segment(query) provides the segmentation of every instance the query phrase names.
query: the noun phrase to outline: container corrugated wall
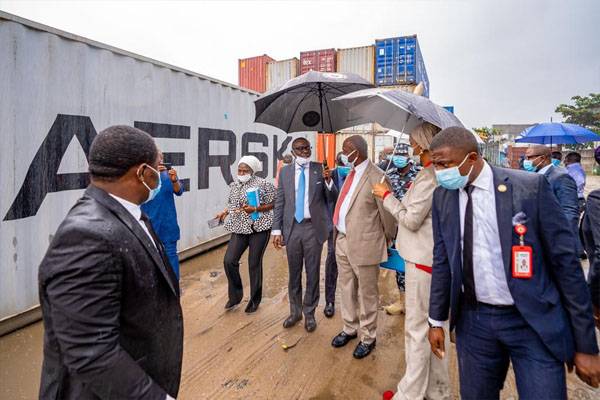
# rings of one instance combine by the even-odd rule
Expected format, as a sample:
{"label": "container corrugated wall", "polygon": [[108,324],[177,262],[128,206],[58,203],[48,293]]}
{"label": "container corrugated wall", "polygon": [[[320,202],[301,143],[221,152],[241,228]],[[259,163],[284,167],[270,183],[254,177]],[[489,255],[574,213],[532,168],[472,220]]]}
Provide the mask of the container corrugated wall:
{"label": "container corrugated wall", "polygon": [[297,58],[278,61],[274,61],[267,63],[266,82],[266,91],[270,91],[277,88],[287,81],[298,76],[299,68],[299,59]]}
{"label": "container corrugated wall", "polygon": [[301,67],[300,74],[303,74],[311,70],[322,72],[336,72],[336,49],[326,49],[324,50],[319,50],[300,52],[300,65]]}
{"label": "container corrugated wall", "polygon": [[[222,228],[209,230],[206,221],[224,206],[236,165],[242,154],[253,153],[263,161],[263,175],[272,179],[277,161],[288,150],[292,137],[266,125],[253,123],[255,94],[226,83],[46,27],[0,12],[0,132],[3,138],[0,153],[0,295],[0,321],[38,305],[37,282],[38,266],[59,224],[88,185],[87,154],[91,141],[100,130],[115,124],[135,125],[151,133],[189,190],[175,200],[181,229],[180,250],[189,253],[199,245],[205,245],[227,234]],[[306,134],[313,145],[315,134]]]}
{"label": "container corrugated wall", "polygon": [[375,60],[375,47],[372,45],[368,46],[342,49],[337,49],[337,72],[342,72],[353,73],[358,75],[372,83],[374,83]]}
{"label": "container corrugated wall", "polygon": [[422,82],[425,87],[423,95],[429,97],[429,83],[424,61],[418,41],[417,36],[408,36],[376,40],[375,47],[375,83],[380,86],[396,85],[401,84],[417,84]]}
{"label": "container corrugated wall", "polygon": [[238,60],[238,80],[239,86],[261,93],[266,92],[266,81],[267,63],[274,61],[272,58],[265,54],[265,55],[243,59]]}

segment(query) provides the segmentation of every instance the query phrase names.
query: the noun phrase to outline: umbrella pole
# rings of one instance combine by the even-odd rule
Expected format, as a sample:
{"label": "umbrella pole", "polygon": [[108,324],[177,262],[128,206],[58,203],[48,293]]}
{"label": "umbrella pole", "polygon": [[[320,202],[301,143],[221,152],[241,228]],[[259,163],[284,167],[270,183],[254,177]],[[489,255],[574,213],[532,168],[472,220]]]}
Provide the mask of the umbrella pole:
{"label": "umbrella pole", "polygon": [[324,135],[324,127],[323,110],[322,97],[323,99],[322,87],[321,82],[318,83],[319,97],[320,114],[321,122],[321,135],[323,154],[323,166],[329,165],[327,163],[327,154],[326,143]]}

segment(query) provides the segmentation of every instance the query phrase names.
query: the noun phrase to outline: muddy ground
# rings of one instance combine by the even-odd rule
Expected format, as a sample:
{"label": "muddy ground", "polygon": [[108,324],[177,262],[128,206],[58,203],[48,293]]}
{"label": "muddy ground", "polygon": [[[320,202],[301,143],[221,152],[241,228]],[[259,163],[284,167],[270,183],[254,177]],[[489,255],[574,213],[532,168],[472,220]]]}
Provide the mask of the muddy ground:
{"label": "muddy ground", "polygon": [[[341,349],[333,349],[329,343],[342,327],[338,311],[333,319],[326,319],[322,313],[324,298],[323,293],[317,314],[318,328],[314,333],[307,333],[301,323],[292,329],[283,329],[282,323],[288,313],[287,292],[287,266],[284,252],[274,250],[269,246],[264,263],[264,297],[258,312],[247,316],[243,311],[247,298],[238,309],[228,312],[223,310],[227,294],[226,279],[221,265],[226,247],[221,247],[185,262],[182,266],[182,301],[185,323],[183,374],[179,399],[381,399],[382,391],[394,389],[404,371],[403,316],[389,316],[381,309],[379,315],[377,349],[364,360],[353,360],[352,353],[355,342]],[[0,399],[34,399],[37,394],[42,356],[43,324],[37,323],[0,338]],[[600,390],[594,390],[578,380],[575,375],[568,375],[569,399],[600,399]],[[381,304],[385,305],[395,300],[397,293],[393,273],[382,272],[380,280]],[[453,347],[449,353],[454,396],[458,398],[456,355]],[[517,399],[514,380],[511,374],[502,395],[502,399]],[[244,284],[248,286],[246,257],[241,267]],[[286,351],[282,348],[283,344],[296,346]]]}

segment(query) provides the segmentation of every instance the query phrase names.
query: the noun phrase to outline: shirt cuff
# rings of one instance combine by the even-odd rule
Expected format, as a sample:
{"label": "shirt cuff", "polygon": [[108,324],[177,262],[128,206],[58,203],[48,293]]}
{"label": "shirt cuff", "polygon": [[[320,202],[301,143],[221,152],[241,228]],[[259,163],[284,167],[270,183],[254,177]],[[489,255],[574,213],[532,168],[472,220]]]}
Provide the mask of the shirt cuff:
{"label": "shirt cuff", "polygon": [[330,190],[332,190],[333,184],[333,179],[330,179],[329,182],[325,181],[327,189]]}
{"label": "shirt cuff", "polygon": [[271,233],[272,236],[280,236],[282,234],[281,231],[282,230],[272,230]]}
{"label": "shirt cuff", "polygon": [[165,400],[176,400],[176,399],[167,394]]}
{"label": "shirt cuff", "polygon": [[429,322],[430,323],[432,327],[436,327],[443,328],[445,324],[445,321],[438,321],[431,318],[428,318]]}

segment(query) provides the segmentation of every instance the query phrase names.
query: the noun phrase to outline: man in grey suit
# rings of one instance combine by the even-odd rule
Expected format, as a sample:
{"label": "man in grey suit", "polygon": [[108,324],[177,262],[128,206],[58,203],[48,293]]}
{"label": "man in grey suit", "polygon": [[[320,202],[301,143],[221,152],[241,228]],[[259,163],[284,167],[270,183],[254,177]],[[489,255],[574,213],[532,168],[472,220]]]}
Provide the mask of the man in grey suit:
{"label": "man in grey suit", "polygon": [[[316,321],[314,315],[319,299],[320,262],[323,245],[332,229],[332,223],[328,208],[328,202],[336,202],[338,191],[331,179],[329,170],[319,163],[310,161],[312,147],[306,138],[296,138],[292,144],[292,153],[295,159],[293,164],[284,166],[281,170],[275,203],[272,235],[275,248],[279,249],[285,245],[288,259],[289,277],[288,289],[290,306],[290,314],[283,324],[285,328],[292,327],[305,316],[305,329],[309,332],[316,330]],[[302,295],[302,271],[303,263],[306,274],[306,288],[303,302]]]}

